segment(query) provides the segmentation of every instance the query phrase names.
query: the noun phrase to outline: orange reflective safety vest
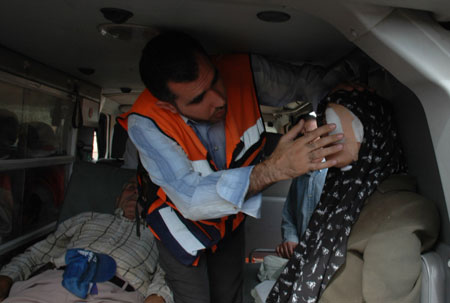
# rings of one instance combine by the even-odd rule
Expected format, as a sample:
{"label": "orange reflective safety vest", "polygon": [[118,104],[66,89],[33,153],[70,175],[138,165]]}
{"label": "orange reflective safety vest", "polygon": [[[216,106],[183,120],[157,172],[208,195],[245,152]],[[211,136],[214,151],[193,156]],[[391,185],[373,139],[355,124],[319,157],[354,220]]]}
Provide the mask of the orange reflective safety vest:
{"label": "orange reflective safety vest", "polygon": [[[228,109],[225,121],[226,151],[226,168],[233,168],[253,165],[260,161],[260,154],[265,142],[265,131],[255,90],[249,55],[227,55],[212,60],[219,72],[225,84],[227,95]],[[245,215],[241,213],[217,219],[194,221],[184,218],[162,189],[153,183],[155,187],[152,191],[155,197],[150,197],[150,205],[147,212],[146,221],[153,233],[178,260],[186,265],[197,265],[199,254],[202,250],[210,248],[214,251],[218,242],[234,230],[243,222]],[[161,108],[156,105],[157,99],[146,89],[136,101],[130,111],[120,116],[117,120],[127,131],[127,119],[129,115],[136,114],[151,119],[165,135],[177,142],[181,147],[190,161],[194,170],[205,176],[217,170],[215,164],[193,129],[184,121],[180,115]]]}

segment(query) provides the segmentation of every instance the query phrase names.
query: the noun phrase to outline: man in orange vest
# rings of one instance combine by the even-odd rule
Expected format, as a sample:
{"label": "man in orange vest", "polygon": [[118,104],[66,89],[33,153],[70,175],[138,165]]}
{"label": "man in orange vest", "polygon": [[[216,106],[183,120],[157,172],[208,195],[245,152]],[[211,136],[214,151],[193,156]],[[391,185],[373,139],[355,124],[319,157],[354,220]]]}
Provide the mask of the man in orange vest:
{"label": "man in orange vest", "polygon": [[160,263],[166,274],[166,279],[174,294],[175,302],[216,303],[242,303],[244,248],[244,215],[259,217],[262,190],[279,181],[296,177],[310,171],[332,167],[336,161],[321,161],[324,157],[341,150],[342,146],[334,143],[343,138],[342,134],[325,136],[336,127],[327,124],[297,139],[303,125],[302,121],[284,135],[269,158],[261,162],[260,153],[265,143],[265,134],[259,104],[278,106],[297,100],[319,101],[339,80],[328,78],[321,68],[313,66],[295,66],[269,61],[260,56],[243,54],[221,56],[210,58],[200,44],[189,36],[178,32],[166,32],[152,39],[143,51],[140,63],[141,77],[147,89],[138,98],[130,111],[119,117],[118,122],[126,128],[139,153],[141,163],[149,175],[153,186],[146,198],[150,204],[146,216],[150,228],[155,235],[160,253]]}

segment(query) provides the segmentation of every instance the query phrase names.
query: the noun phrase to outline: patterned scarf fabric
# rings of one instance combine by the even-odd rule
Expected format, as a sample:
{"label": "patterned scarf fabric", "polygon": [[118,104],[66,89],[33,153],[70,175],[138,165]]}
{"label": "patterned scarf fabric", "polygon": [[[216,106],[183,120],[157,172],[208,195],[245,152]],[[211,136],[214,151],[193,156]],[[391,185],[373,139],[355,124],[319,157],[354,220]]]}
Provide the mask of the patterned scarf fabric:
{"label": "patterned scarf fabric", "polygon": [[305,302],[310,303],[317,302],[331,279],[338,269],[345,263],[347,242],[352,226],[357,220],[366,199],[371,195],[378,185],[390,175],[407,171],[403,160],[402,153],[393,121],[391,106],[388,102],[375,94],[367,91],[361,92],[355,90],[351,92],[345,91],[338,91],[321,101],[318,110],[318,122],[323,123],[325,110],[328,103],[336,103],[344,106],[355,114],[361,121],[364,127],[364,137],[360,148],[358,160],[351,164],[352,168],[346,172],[336,168],[329,169],[320,201],[313,214],[305,232],[288,263],[272,289],[266,301],[267,303],[284,302]]}

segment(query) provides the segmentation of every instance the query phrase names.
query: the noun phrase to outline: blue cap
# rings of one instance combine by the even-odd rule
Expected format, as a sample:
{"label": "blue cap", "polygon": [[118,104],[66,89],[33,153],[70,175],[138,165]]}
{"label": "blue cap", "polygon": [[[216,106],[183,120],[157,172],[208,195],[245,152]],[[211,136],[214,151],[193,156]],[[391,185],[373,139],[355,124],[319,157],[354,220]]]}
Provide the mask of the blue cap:
{"label": "blue cap", "polygon": [[66,267],[64,271],[62,285],[73,294],[81,298],[85,299],[96,282],[104,282],[109,280],[116,274],[116,263],[114,259],[107,255],[98,253],[83,249],[68,249],[65,257]]}

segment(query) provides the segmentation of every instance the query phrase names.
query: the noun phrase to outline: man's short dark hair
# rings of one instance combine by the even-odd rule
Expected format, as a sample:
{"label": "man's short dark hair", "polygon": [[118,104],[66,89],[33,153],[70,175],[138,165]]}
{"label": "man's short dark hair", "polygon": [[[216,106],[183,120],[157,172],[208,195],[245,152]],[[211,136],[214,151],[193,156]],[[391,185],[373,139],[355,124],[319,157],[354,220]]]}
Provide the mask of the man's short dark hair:
{"label": "man's short dark hair", "polygon": [[200,43],[185,33],[174,31],[169,31],[161,34],[149,41],[143,50],[139,66],[141,78],[147,89],[159,100],[173,103],[177,97],[170,91],[167,85],[168,81],[179,82],[187,82],[194,81],[198,76],[198,66],[196,57],[198,54],[207,56],[206,52],[200,44]]}

